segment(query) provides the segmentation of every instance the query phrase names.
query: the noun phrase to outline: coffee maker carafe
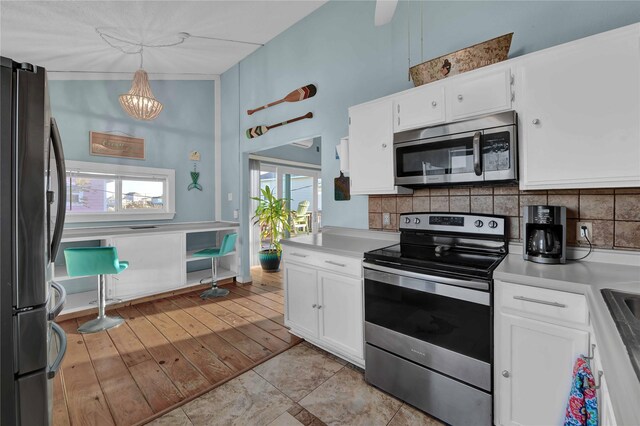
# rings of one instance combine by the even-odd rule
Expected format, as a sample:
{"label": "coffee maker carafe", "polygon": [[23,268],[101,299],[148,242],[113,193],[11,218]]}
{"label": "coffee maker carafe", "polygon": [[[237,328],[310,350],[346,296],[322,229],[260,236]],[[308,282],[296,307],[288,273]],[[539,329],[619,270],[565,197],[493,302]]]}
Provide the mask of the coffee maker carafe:
{"label": "coffee maker carafe", "polygon": [[561,206],[526,206],[524,213],[524,220],[523,233],[524,237],[523,246],[523,259],[539,263],[557,264],[566,262],[566,208]]}

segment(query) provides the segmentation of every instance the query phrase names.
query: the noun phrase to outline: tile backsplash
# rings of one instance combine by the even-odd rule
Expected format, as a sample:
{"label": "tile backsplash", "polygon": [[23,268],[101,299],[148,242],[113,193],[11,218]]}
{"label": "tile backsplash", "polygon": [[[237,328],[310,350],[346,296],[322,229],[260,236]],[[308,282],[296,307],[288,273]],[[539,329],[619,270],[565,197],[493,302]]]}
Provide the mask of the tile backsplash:
{"label": "tile backsplash", "polygon": [[[508,186],[452,188],[430,188],[415,190],[413,195],[393,195],[369,196],[369,228],[375,230],[398,231],[399,214],[407,212],[448,212],[493,214],[508,216],[510,229],[509,235],[511,240],[520,240],[524,205],[558,205],[567,207],[567,241],[569,245],[579,245],[576,241],[576,229],[578,220],[592,222],[593,228],[591,239],[594,246],[605,248],[619,248],[640,250],[640,188],[525,191],[519,191],[517,184]],[[383,225],[383,213],[390,213],[390,225]]]}

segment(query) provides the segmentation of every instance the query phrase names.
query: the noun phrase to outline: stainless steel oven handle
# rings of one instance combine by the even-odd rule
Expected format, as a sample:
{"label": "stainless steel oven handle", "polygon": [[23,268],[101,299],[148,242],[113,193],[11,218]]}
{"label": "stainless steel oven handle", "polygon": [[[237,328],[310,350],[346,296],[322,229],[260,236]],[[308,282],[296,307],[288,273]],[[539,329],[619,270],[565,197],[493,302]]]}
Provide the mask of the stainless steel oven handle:
{"label": "stainless steel oven handle", "polygon": [[458,279],[451,278],[418,273],[394,268],[387,267],[371,263],[364,261],[363,266],[366,274],[366,269],[370,269],[374,270],[421,280],[430,281],[444,284],[448,284],[468,288],[482,290],[489,290],[489,284],[485,281],[478,281]]}
{"label": "stainless steel oven handle", "polygon": [[568,305],[557,302],[552,302],[544,300],[531,298],[522,296],[513,296],[513,298],[517,300],[535,303],[552,306],[562,308],[566,308],[567,306]]}
{"label": "stainless steel oven handle", "polygon": [[58,300],[56,304],[48,313],[48,320],[51,321],[57,317],[64,307],[66,300],[67,295],[64,287],[58,283],[52,280],[51,286],[58,294]]}
{"label": "stainless steel oven handle", "polygon": [[[410,289],[418,291],[466,301],[483,305],[490,306],[490,293],[443,283],[444,280],[457,281],[456,280],[439,277],[431,277],[406,271],[401,271],[391,268],[387,268],[376,265],[365,265],[364,271],[365,287],[367,280],[377,281],[386,284]],[[459,285],[464,285],[470,283],[460,279]],[[474,282],[474,284],[484,284],[488,289],[488,283],[480,283]],[[413,276],[419,276],[419,279]]]}
{"label": "stainless steel oven handle", "polygon": [[66,353],[67,347],[67,338],[66,334],[62,328],[56,323],[52,322],[51,324],[53,333],[54,331],[59,339],[60,346],[58,354],[56,358],[52,364],[49,368],[47,372],[47,377],[50,379],[54,378],[58,371],[60,367],[62,361]]}
{"label": "stainless steel oven handle", "polygon": [[476,132],[473,137],[473,157],[474,171],[477,176],[481,176],[482,172],[481,155],[480,144],[482,133],[480,132]]}

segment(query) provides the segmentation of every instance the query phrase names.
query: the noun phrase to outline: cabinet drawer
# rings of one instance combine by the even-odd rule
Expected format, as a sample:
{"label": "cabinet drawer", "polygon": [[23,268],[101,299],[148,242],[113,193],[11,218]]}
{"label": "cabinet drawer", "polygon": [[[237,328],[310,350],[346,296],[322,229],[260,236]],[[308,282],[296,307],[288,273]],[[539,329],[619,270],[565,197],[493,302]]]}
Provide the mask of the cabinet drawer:
{"label": "cabinet drawer", "polygon": [[314,256],[318,256],[318,252],[310,251],[312,250],[303,249],[295,247],[283,247],[283,254],[282,254],[284,262],[291,261],[297,263],[305,264],[313,266],[318,266],[318,261]]}
{"label": "cabinet drawer", "polygon": [[318,253],[318,267],[340,273],[352,275],[356,277],[362,277],[362,263],[361,259],[342,256],[338,256],[324,253]]}
{"label": "cabinet drawer", "polygon": [[361,259],[343,256],[338,256],[323,252],[306,249],[302,249],[295,247],[285,247],[283,250],[283,260],[286,262],[292,262],[296,263],[324,269],[340,273],[352,275],[356,277],[361,277]]}
{"label": "cabinet drawer", "polygon": [[500,296],[498,309],[507,308],[515,310],[521,313],[528,313],[533,316],[558,322],[567,322],[586,325],[588,322],[588,314],[585,296],[577,294],[541,288],[501,282],[496,282],[500,287]]}

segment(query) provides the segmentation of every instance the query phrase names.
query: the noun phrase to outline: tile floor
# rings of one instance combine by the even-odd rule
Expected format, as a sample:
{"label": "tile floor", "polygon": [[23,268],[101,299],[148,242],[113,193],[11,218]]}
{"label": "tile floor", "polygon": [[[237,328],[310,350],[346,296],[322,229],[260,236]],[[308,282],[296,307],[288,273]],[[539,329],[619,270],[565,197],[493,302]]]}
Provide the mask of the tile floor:
{"label": "tile floor", "polygon": [[296,346],[198,398],[154,421],[149,425],[252,425],[278,426],[301,425],[362,425],[373,426],[378,425],[401,426],[425,425],[430,426],[442,425],[438,421],[365,383],[362,370],[304,341]]}

